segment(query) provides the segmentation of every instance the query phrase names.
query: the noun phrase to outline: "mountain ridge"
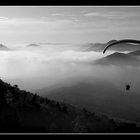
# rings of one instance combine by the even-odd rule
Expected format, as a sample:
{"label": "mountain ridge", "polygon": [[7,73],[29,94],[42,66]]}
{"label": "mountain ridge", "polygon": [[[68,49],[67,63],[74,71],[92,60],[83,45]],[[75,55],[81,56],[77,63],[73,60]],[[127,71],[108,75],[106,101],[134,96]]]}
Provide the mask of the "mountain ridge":
{"label": "mountain ridge", "polygon": [[130,53],[126,54],[124,53],[116,52],[114,53],[109,55],[94,61],[94,64],[105,65],[109,65],[124,66],[138,66],[140,65],[140,61],[139,58],[138,58],[131,54]]}
{"label": "mountain ridge", "polygon": [[83,108],[84,109],[79,109],[63,102],[59,102],[45,98],[42,97],[34,93],[30,93],[30,92],[24,90],[20,90],[17,85],[11,86],[11,85],[0,80],[0,91],[1,89],[0,98],[0,133],[13,133],[17,132],[24,133],[22,132],[31,133],[29,132],[36,133],[36,132],[43,133],[65,133],[63,132],[72,133],[98,133],[105,132],[103,133],[112,132],[140,132],[140,127],[136,123],[124,121],[117,121],[111,118],[109,118],[105,115],[100,115],[100,116],[93,112],[90,112]]}

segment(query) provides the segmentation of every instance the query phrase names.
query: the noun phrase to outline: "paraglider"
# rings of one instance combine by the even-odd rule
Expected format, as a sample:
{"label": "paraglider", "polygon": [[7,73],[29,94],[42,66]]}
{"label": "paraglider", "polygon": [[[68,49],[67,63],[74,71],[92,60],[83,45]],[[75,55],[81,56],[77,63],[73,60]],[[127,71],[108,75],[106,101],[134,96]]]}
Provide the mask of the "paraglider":
{"label": "paraglider", "polygon": [[131,82],[129,83],[125,83],[125,89],[126,91],[130,91],[131,86]]}
{"label": "paraglider", "polygon": [[126,91],[129,91],[130,89],[130,85],[128,84],[126,84]]}
{"label": "paraglider", "polygon": [[[108,43],[103,51],[103,55],[107,50],[107,49],[114,45],[124,43],[129,44],[133,44],[140,45],[140,40],[139,40],[125,39],[123,40],[121,40],[110,43]],[[130,91],[131,86],[129,85],[131,84],[127,83],[125,85],[125,89],[126,91]]]}
{"label": "paraglider", "polygon": [[105,53],[108,48],[114,45],[123,43],[132,44],[140,44],[140,40],[135,40],[129,39],[125,39],[123,40],[115,41],[115,42],[108,44],[107,45],[103,51],[103,55]]}

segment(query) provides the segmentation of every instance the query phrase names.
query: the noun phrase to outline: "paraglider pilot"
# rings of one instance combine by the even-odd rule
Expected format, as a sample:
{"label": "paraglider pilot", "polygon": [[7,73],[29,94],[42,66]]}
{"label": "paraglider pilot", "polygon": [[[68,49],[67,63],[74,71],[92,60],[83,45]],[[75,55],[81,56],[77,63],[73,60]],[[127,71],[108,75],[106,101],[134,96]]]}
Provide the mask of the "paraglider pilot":
{"label": "paraglider pilot", "polygon": [[130,85],[128,84],[126,84],[126,91],[129,91],[130,89]]}

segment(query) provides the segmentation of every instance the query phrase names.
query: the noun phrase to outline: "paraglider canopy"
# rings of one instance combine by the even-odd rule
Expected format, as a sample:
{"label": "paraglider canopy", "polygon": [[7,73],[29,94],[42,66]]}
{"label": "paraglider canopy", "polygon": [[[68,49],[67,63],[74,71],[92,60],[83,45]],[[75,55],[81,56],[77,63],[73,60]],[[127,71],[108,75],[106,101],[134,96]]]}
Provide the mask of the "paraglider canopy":
{"label": "paraglider canopy", "polygon": [[115,41],[115,42],[108,44],[107,45],[103,51],[103,55],[105,53],[108,48],[114,45],[124,43],[130,44],[128,43],[133,44],[140,44],[140,40],[135,40],[129,39],[125,39],[123,40]]}

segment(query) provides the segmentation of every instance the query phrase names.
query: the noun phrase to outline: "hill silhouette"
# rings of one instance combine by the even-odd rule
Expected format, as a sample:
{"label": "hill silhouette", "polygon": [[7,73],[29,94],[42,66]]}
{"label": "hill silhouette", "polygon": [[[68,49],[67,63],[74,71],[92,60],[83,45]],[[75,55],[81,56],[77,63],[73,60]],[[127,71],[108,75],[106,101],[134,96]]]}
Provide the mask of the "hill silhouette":
{"label": "hill silhouette", "polygon": [[126,65],[135,66],[139,66],[140,64],[140,60],[136,57],[132,56],[135,54],[132,55],[132,53],[125,54],[123,53],[116,52],[112,54],[102,58],[95,61],[94,64],[107,65],[116,65],[121,66],[125,65],[126,67]]}
{"label": "hill silhouette", "polygon": [[0,50],[10,50],[8,47],[2,44],[0,44]]}
{"label": "hill silhouette", "polygon": [[140,128],[138,124],[129,122],[121,121],[117,121],[112,118],[110,118],[105,115],[98,115],[94,112],[90,112],[85,109],[80,109],[70,105],[63,102],[59,102],[45,98],[42,97],[32,93],[22,90],[19,89],[17,85],[11,86],[11,85],[0,80],[0,133],[10,133],[14,132],[18,133],[18,132],[22,133],[24,132],[29,133],[27,132],[54,133],[54,132],[61,133],[68,132],[79,133],[83,133],[87,132],[91,133],[98,132],[140,132]]}
{"label": "hill silhouette", "polygon": [[27,47],[37,47],[41,45],[37,44],[33,44],[35,43],[31,44],[28,44]]}

